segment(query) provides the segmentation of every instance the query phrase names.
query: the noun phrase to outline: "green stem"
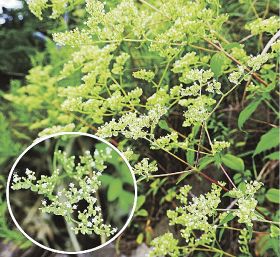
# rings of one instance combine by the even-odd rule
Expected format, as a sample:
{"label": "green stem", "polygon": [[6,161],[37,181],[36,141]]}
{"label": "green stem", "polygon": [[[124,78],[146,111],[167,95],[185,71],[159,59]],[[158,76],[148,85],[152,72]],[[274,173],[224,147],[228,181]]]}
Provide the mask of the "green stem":
{"label": "green stem", "polygon": [[65,221],[68,233],[72,244],[75,251],[77,252],[81,251],[81,249],[79,243],[75,234],[72,229],[72,223],[67,221]]}

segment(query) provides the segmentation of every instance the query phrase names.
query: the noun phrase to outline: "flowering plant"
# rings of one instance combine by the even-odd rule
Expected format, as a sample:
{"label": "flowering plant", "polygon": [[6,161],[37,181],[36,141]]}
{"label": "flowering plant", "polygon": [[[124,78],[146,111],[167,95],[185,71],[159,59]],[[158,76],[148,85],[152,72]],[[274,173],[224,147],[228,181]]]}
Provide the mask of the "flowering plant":
{"label": "flowering plant", "polygon": [[[100,177],[107,166],[105,165],[106,159],[110,158],[111,148],[107,147],[106,152],[95,150],[93,157],[90,152],[86,150],[85,155],[79,156],[79,161],[77,165],[75,163],[75,156],[68,157],[66,153],[59,150],[54,153],[54,169],[50,176],[43,175],[37,180],[36,173],[27,168],[25,172],[25,176],[13,175],[13,182],[11,188],[14,190],[28,189],[44,197],[40,209],[44,213],[62,216],[71,224],[71,228],[76,234],[80,233],[85,234],[93,234],[110,237],[116,233],[117,229],[112,227],[104,223],[101,206],[97,196],[95,195],[101,186]],[[86,201],[87,207],[80,211],[78,206],[81,201]],[[77,219],[73,216],[77,213]]]}
{"label": "flowering plant", "polygon": [[[188,254],[203,256],[224,256],[279,255],[278,241],[279,231],[278,215],[275,206],[279,201],[275,169],[278,165],[279,153],[274,149],[279,146],[279,105],[275,99],[280,95],[277,89],[280,44],[279,35],[280,21],[276,14],[275,1],[264,1],[168,0],[164,1],[146,0],[115,0],[109,1],[89,0],[79,1],[31,0],[28,5],[32,13],[41,19],[50,11],[51,18],[63,23],[51,31],[52,42],[46,45],[46,64],[41,62],[31,69],[25,83],[17,90],[6,93],[4,97],[18,113],[28,109],[25,119],[30,122],[22,123],[34,136],[34,131],[41,136],[61,131],[86,131],[108,139],[122,151],[129,160],[138,179],[139,190],[141,194],[134,221],[127,234],[139,244],[145,242],[150,248],[150,256],[184,256]],[[165,232],[158,233],[158,220],[169,220],[169,226],[165,226]],[[73,18],[67,23],[67,17]]]}

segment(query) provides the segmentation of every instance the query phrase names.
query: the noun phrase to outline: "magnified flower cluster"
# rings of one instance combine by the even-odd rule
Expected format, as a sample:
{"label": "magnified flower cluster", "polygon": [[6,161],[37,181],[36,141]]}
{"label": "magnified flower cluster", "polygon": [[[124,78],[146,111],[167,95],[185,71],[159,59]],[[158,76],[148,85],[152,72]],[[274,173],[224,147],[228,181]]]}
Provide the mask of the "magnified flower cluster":
{"label": "magnified flower cluster", "polygon": [[[100,177],[102,173],[107,167],[105,163],[111,156],[111,148],[107,147],[106,150],[95,150],[92,157],[90,151],[86,151],[84,155],[79,156],[79,163],[75,156],[67,156],[67,153],[59,150],[54,152],[54,160],[55,164],[53,168],[51,176],[41,175],[40,179],[36,179],[36,173],[27,168],[25,172],[25,176],[13,175],[13,182],[11,187],[13,190],[28,189],[38,194],[43,196],[43,198],[40,209],[43,213],[47,213],[55,215],[63,216],[68,223],[71,224],[71,228],[75,233],[88,234],[104,235],[108,237],[116,233],[117,229],[111,227],[111,225],[105,224],[97,192],[101,186]],[[86,207],[82,206],[80,202],[86,202]]]}

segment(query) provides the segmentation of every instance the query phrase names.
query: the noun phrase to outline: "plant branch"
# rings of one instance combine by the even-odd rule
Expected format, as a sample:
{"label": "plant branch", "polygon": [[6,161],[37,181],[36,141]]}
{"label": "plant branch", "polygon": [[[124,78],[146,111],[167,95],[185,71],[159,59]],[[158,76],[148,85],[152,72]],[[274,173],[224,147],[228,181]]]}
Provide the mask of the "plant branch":
{"label": "plant branch", "polygon": [[[216,44],[209,40],[205,38],[203,39],[211,45],[218,50],[222,52],[231,60],[237,64],[240,65],[244,66],[244,65],[243,65],[236,59],[222,48],[222,46]],[[269,85],[259,76],[260,75],[254,72],[253,74],[252,72],[252,77],[254,77],[254,78],[265,86],[267,87]],[[249,72],[251,72],[251,70],[247,67],[245,66],[244,69]]]}

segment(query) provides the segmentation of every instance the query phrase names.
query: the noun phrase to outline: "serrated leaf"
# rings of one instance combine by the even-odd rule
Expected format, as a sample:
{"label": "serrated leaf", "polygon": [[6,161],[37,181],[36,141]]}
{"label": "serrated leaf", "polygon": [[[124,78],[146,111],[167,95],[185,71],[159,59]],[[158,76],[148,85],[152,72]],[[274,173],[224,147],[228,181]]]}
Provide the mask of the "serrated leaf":
{"label": "serrated leaf", "polygon": [[268,190],[266,194],[266,198],[271,202],[276,203],[280,203],[280,190],[275,188],[272,188]]}
{"label": "serrated leaf", "polygon": [[219,77],[223,72],[223,67],[225,63],[225,60],[226,58],[224,54],[219,52],[213,55],[210,61],[210,67],[215,76],[215,77]]}
{"label": "serrated leaf", "polygon": [[110,183],[107,193],[107,197],[108,201],[112,202],[112,201],[116,200],[119,196],[123,189],[122,188],[122,181],[119,179],[115,179],[113,183]]}
{"label": "serrated leaf", "polygon": [[244,124],[251,116],[257,108],[261,102],[262,100],[260,99],[252,102],[241,111],[238,118],[238,126],[240,130],[241,130]]}
{"label": "serrated leaf", "polygon": [[226,154],[221,157],[222,159],[222,163],[226,165],[229,168],[238,171],[244,171],[245,168],[244,163],[242,159],[231,154]]}
{"label": "serrated leaf", "polygon": [[267,132],[267,133],[262,136],[254,152],[253,156],[254,156],[262,152],[270,149],[279,145],[279,128],[272,128],[272,129]]}

